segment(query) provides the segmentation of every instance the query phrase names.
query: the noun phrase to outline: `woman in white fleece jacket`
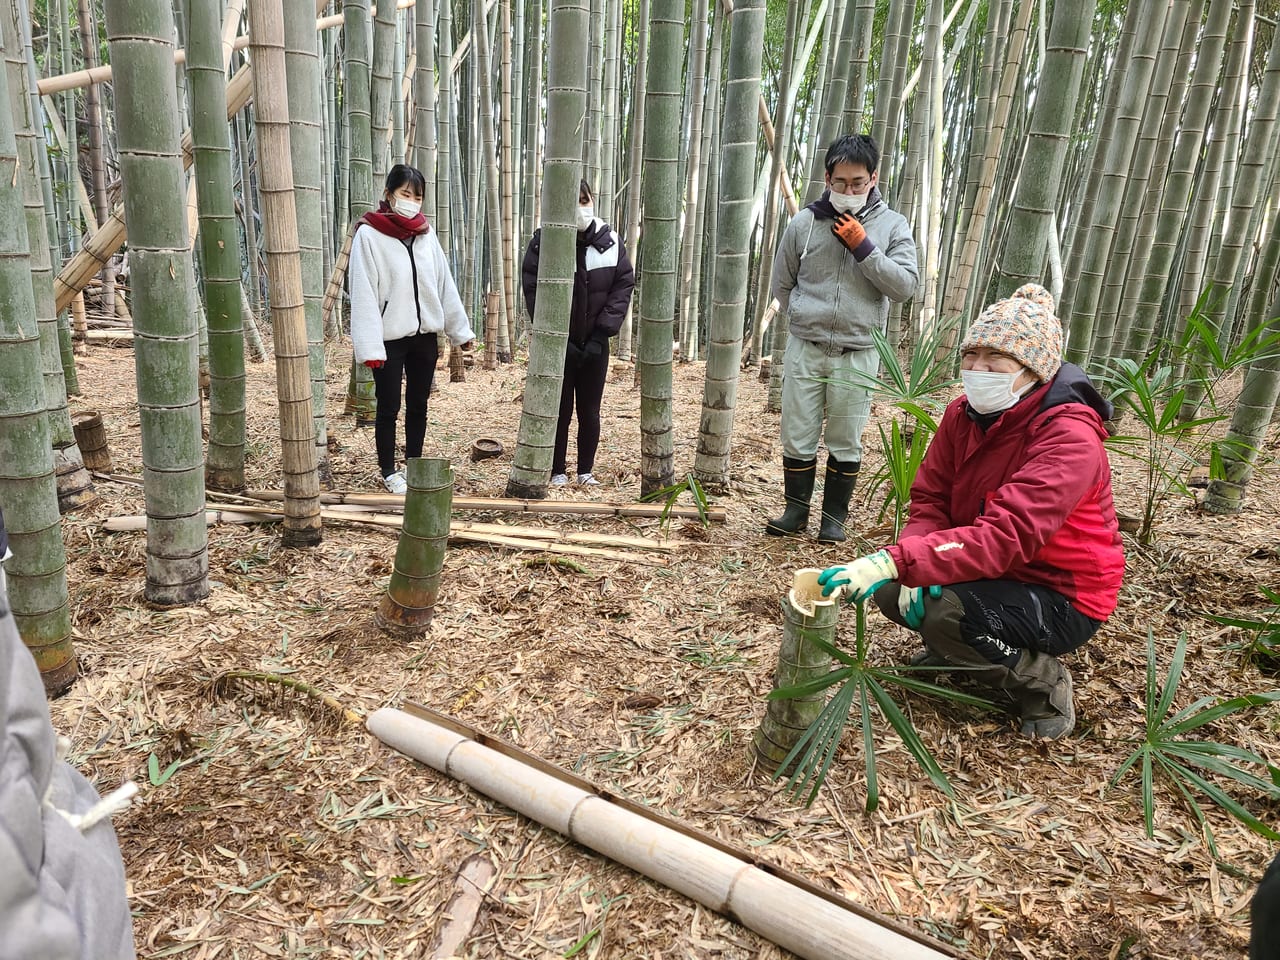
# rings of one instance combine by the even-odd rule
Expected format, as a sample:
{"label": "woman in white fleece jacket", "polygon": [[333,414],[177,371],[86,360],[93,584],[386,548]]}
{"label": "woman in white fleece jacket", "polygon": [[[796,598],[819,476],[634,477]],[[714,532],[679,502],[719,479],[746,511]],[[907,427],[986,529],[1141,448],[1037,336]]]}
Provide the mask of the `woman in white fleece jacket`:
{"label": "woman in white fleece jacket", "polygon": [[427,406],[438,355],[438,335],[443,332],[465,351],[473,346],[474,336],[443,251],[420,209],[426,180],[418,169],[399,163],[390,170],[379,210],[363,215],[352,239],[349,268],[351,335],[356,360],[372,369],[376,394],[375,444],[381,473],[388,491],[402,495],[407,488],[403,471],[396,469],[396,427],[404,385],[406,459],[421,457],[426,432]]}

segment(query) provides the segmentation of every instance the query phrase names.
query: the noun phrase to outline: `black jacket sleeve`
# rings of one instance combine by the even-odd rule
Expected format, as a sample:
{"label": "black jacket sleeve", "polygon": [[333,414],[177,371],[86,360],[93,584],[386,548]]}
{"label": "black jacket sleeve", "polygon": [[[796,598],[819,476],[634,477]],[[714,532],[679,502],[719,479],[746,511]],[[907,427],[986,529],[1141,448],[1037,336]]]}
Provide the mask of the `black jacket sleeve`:
{"label": "black jacket sleeve", "polygon": [[534,316],[540,248],[540,228],[534,232],[524,255],[522,266],[522,286],[525,302],[530,318]]}
{"label": "black jacket sleeve", "polygon": [[635,283],[634,270],[625,247],[619,237],[619,255],[612,285],[608,294],[605,305],[596,324],[596,333],[602,332],[609,337],[616,335],[622,327],[631,299]]}

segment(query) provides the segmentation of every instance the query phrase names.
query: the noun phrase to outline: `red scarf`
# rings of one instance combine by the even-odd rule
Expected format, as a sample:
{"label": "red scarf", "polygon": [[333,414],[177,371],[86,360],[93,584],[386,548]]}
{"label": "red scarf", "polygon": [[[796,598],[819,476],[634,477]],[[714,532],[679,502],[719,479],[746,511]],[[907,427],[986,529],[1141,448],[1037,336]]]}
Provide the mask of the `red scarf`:
{"label": "red scarf", "polygon": [[429,225],[424,215],[420,212],[412,218],[406,218],[395,212],[384,199],[376,211],[368,212],[361,217],[357,224],[367,224],[378,231],[401,241],[406,240],[415,235],[428,233]]}

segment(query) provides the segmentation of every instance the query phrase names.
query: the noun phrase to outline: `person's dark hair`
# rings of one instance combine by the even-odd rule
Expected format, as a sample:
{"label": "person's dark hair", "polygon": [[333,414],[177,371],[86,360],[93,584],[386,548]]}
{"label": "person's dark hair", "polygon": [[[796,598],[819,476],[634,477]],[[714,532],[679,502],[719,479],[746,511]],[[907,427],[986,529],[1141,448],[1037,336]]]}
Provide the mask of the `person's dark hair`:
{"label": "person's dark hair", "polygon": [[406,164],[397,164],[392,167],[387,176],[385,184],[385,193],[392,194],[401,187],[407,184],[416,190],[419,196],[425,196],[426,188],[426,182],[424,174],[419,170]]}
{"label": "person's dark hair", "polygon": [[871,136],[863,134],[847,134],[833,141],[828,148],[825,157],[825,170],[829,176],[837,164],[844,162],[863,166],[869,174],[875,173],[880,159],[880,151],[875,141]]}
{"label": "person's dark hair", "polygon": [[587,197],[592,200],[594,199],[594,194],[587,180],[584,178],[580,180],[580,185],[579,196],[585,193]]}

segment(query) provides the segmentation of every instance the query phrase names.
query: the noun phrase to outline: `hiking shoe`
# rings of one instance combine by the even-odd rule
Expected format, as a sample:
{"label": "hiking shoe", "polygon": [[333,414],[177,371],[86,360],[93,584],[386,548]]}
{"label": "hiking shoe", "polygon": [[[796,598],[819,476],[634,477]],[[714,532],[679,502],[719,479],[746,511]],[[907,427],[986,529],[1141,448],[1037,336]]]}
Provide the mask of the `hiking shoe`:
{"label": "hiking shoe", "polygon": [[593,477],[592,473],[588,472],[578,474],[577,479],[578,484],[582,486],[599,486],[602,484]]}
{"label": "hiking shoe", "polygon": [[384,484],[388,492],[397,495],[404,495],[407,490],[407,482],[403,471],[396,471],[384,478]]}
{"label": "hiking shoe", "polygon": [[1034,719],[1023,719],[1020,730],[1024,736],[1055,740],[1068,736],[1074,728],[1076,719],[1073,700],[1072,680],[1069,673],[1064,667],[1059,684],[1065,686],[1065,712],[1055,712],[1050,716]]}
{"label": "hiking shoe", "polygon": [[549,485],[555,487],[566,486],[568,483],[568,479],[567,474],[562,473],[552,475]]}

